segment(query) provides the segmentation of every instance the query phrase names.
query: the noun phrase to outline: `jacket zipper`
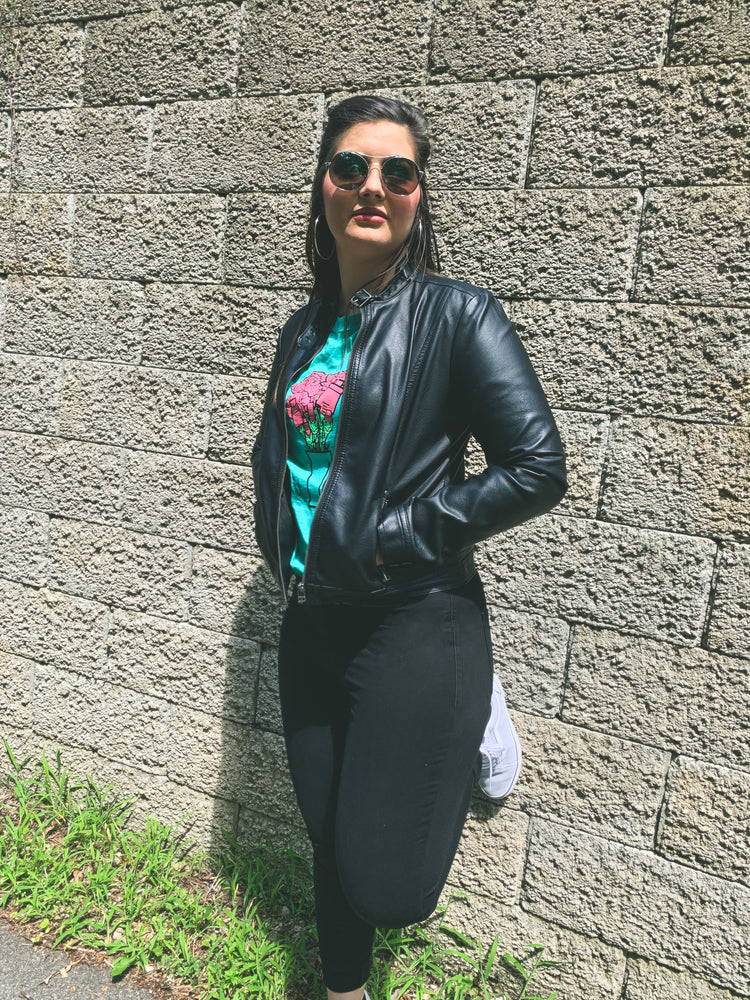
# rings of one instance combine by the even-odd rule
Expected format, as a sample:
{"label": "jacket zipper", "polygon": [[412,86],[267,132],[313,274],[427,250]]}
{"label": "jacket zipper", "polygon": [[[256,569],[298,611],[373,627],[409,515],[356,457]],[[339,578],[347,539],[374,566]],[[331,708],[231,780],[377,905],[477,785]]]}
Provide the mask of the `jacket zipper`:
{"label": "jacket zipper", "polygon": [[[349,382],[349,375],[354,359],[362,353],[363,335],[366,328],[366,322],[364,310],[361,306],[362,318],[359,330],[347,364],[347,374],[340,402],[341,412],[330,470],[319,498],[310,526],[310,534],[308,540],[308,555],[310,551],[312,537],[316,518],[336,469],[336,461],[340,448],[340,444],[343,434],[344,425],[342,421]],[[303,605],[306,601],[305,590],[305,578],[308,566],[308,560],[306,559],[302,578],[297,585],[297,602]]]}

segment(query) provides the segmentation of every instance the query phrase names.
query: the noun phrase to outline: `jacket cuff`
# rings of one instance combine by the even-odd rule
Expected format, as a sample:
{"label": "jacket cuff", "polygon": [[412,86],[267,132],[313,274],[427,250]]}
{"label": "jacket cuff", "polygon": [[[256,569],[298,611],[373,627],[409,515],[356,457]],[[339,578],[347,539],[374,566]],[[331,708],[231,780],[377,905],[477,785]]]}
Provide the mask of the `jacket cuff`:
{"label": "jacket cuff", "polygon": [[393,567],[413,562],[414,558],[414,552],[411,540],[410,517],[410,505],[391,508],[378,526],[378,540],[385,567]]}

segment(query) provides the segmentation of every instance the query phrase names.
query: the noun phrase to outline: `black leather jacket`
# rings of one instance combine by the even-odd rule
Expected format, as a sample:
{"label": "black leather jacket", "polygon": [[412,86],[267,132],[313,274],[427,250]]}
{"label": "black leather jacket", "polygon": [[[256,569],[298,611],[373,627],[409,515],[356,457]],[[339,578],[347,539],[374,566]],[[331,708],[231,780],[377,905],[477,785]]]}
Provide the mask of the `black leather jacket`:
{"label": "black leather jacket", "polygon": [[[362,321],[349,362],[331,468],[313,519],[303,579],[298,586],[298,599],[313,603],[391,599],[461,585],[474,573],[472,553],[475,543],[551,509],[566,491],[565,461],[559,435],[547,402],[521,342],[498,302],[485,290],[405,266],[380,293],[358,292],[352,300],[362,311]],[[252,458],[256,496],[255,527],[258,546],[284,592],[288,589],[296,529],[288,494],[287,437],[284,402],[289,383],[321,346],[310,323],[285,367],[273,405],[274,388],[301,319],[302,310],[291,318],[281,332],[261,423]],[[485,451],[487,469],[466,479],[463,454],[472,433]],[[378,541],[385,565],[375,564]]]}

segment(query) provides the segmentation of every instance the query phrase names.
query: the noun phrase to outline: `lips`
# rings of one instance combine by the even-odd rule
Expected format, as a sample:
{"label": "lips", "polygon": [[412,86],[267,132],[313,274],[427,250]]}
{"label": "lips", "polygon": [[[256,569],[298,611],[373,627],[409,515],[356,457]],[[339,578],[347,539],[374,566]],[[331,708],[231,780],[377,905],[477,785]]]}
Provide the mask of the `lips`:
{"label": "lips", "polygon": [[380,209],[373,207],[366,207],[355,210],[352,217],[365,221],[377,219],[386,219],[386,213]]}

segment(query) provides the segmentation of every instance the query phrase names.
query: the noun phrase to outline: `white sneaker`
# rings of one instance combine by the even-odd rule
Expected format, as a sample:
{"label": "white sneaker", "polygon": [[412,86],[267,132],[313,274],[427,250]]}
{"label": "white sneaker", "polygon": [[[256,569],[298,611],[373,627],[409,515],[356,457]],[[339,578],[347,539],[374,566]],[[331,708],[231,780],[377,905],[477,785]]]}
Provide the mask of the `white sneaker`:
{"label": "white sneaker", "polygon": [[499,680],[494,676],[491,703],[491,714],[479,749],[482,759],[481,771],[478,786],[481,792],[491,801],[500,801],[509,795],[516,783],[521,767],[522,755],[517,733],[508,713],[503,690]]}

